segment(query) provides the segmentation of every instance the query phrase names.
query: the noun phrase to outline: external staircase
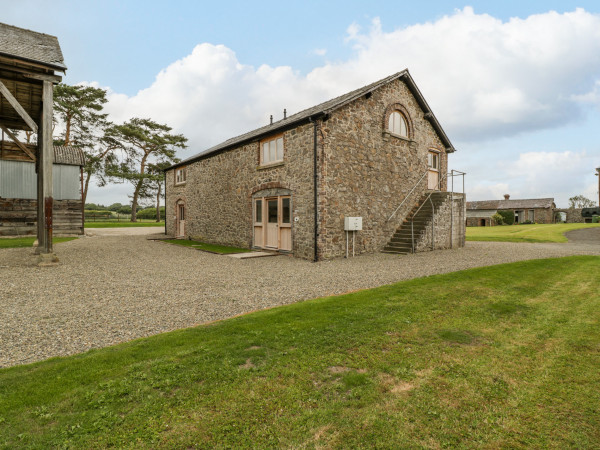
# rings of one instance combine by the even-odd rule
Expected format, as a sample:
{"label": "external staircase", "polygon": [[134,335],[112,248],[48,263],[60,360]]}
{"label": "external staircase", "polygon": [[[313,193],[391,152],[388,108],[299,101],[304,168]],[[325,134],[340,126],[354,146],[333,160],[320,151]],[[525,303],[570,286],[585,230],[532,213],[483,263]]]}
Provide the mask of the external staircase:
{"label": "external staircase", "polygon": [[413,253],[421,236],[426,230],[430,230],[434,214],[447,199],[451,193],[438,191],[426,191],[421,197],[399,227],[383,250],[384,253],[406,254]]}

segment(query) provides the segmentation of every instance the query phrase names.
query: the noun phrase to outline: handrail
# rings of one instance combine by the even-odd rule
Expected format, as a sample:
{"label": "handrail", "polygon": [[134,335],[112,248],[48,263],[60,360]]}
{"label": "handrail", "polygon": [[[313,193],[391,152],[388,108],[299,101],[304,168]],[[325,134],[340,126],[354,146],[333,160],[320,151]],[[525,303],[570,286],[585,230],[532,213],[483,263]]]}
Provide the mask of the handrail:
{"label": "handrail", "polygon": [[[432,200],[431,199],[432,194],[438,190],[432,190],[428,195],[426,199],[422,202],[418,209],[411,216],[411,237],[412,247],[413,253],[415,253],[414,232],[414,218],[429,199],[432,207],[432,251],[434,247],[434,226],[435,208]],[[438,182],[435,187],[439,189],[440,186],[443,180],[445,180],[447,176],[447,173],[444,173],[440,178],[439,176]]]}
{"label": "handrail", "polygon": [[408,199],[413,192],[421,182],[426,175],[428,174],[429,170],[428,168],[425,172],[415,184],[411,190],[406,196],[400,204],[395,210],[392,214],[387,220],[389,222],[394,216],[401,207]]}
{"label": "handrail", "polygon": [[[427,197],[421,204],[417,210],[412,216],[414,218],[416,215],[424,205],[430,198],[432,194],[439,191],[439,189],[434,189],[429,193]],[[438,181],[436,188],[440,188],[439,187],[443,180],[445,180],[448,174],[444,174]]]}

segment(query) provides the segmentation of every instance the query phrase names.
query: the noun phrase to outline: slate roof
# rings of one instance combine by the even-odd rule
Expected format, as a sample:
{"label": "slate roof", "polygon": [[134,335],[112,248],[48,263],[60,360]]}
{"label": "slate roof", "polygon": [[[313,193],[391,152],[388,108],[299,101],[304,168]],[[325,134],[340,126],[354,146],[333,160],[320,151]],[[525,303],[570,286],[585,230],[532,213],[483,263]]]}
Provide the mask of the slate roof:
{"label": "slate roof", "polygon": [[0,54],[18,58],[27,61],[40,63],[53,69],[57,69],[63,71],[67,69],[65,65],[61,49],[57,37],[1,23],[0,24]]}
{"label": "slate roof", "polygon": [[454,152],[455,149],[431,110],[407,69],[406,69],[378,81],[312,107],[278,121],[225,141],[200,153],[171,166],[167,170],[196,161],[237,146],[254,141],[264,136],[291,128],[314,119],[322,117],[363,96],[397,79],[404,81],[425,114],[425,118],[430,121],[445,147],[448,153]]}
{"label": "slate roof", "polygon": [[467,210],[498,210],[511,209],[511,210],[518,209],[542,209],[555,207],[554,202],[554,198],[543,198],[541,199],[525,199],[503,200],[495,200],[475,201],[467,202]]}
{"label": "slate roof", "polygon": [[85,164],[85,159],[83,151],[80,148],[68,146],[53,146],[54,154],[54,163],[57,164],[73,165],[82,166]]}

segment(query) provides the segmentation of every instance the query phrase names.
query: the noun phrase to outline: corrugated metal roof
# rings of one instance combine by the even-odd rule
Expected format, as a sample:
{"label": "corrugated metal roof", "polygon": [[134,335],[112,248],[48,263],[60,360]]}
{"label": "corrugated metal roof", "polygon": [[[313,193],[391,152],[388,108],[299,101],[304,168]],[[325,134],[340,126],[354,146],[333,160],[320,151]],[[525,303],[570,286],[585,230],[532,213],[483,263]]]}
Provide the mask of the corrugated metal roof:
{"label": "corrugated metal roof", "polygon": [[0,23],[0,53],[29,61],[37,62],[55,69],[63,71],[67,69],[65,65],[61,49],[57,37],[25,29],[2,23]]}
{"label": "corrugated metal roof", "polygon": [[200,153],[171,166],[167,170],[201,159],[208,157],[214,154],[258,139],[263,136],[295,126],[303,122],[328,114],[368,93],[373,91],[397,79],[404,81],[424,112],[427,120],[429,120],[449,153],[456,151],[410,75],[409,70],[405,69],[371,84],[355,90],[302,111],[286,118],[225,141]]}
{"label": "corrugated metal roof", "polygon": [[498,210],[509,209],[528,209],[551,208],[555,207],[554,202],[554,198],[544,198],[540,199],[525,199],[503,200],[495,200],[475,201],[467,202],[467,210],[490,210],[494,209]]}
{"label": "corrugated metal roof", "polygon": [[81,166],[85,165],[85,157],[83,152],[80,148],[68,146],[54,146],[54,163],[59,164],[74,165]]}

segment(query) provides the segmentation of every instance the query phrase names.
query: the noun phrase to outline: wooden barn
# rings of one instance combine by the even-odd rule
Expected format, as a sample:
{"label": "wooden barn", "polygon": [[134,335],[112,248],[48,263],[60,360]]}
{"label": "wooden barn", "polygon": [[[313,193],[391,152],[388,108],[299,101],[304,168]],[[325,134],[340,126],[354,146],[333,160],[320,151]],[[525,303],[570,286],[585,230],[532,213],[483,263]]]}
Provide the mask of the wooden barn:
{"label": "wooden barn", "polygon": [[[36,235],[37,230],[37,179],[34,159],[13,142],[2,140],[0,144],[0,236]],[[72,147],[54,146],[53,151],[54,160],[52,173],[53,185],[53,235],[74,235],[83,234],[84,230],[82,192],[81,186],[82,170],[84,163],[84,155],[80,149]],[[35,155],[36,145],[23,144],[29,149],[31,154]]]}
{"label": "wooden barn", "polygon": [[[57,187],[58,196],[63,185],[61,172],[75,172],[78,164],[62,164],[66,159],[56,158],[58,164],[54,165],[55,155],[68,154],[71,150],[54,149],[52,140],[53,122],[53,87],[62,80],[61,76],[66,70],[61,49],[57,37],[0,23],[0,128],[2,132],[2,153],[0,175],[0,209],[4,215],[15,219],[23,201],[29,205],[25,208],[36,208],[35,221],[28,222],[34,216],[26,214],[23,224],[35,224],[24,226],[37,226],[38,251],[41,264],[57,262],[57,257],[53,254],[52,241],[55,215],[53,213],[55,206],[59,209],[61,200],[55,198],[54,172],[59,180]],[[27,145],[30,137],[37,137],[35,146]],[[17,221],[13,220],[8,228],[14,228]],[[73,185],[67,182],[64,189],[69,189]]]}

